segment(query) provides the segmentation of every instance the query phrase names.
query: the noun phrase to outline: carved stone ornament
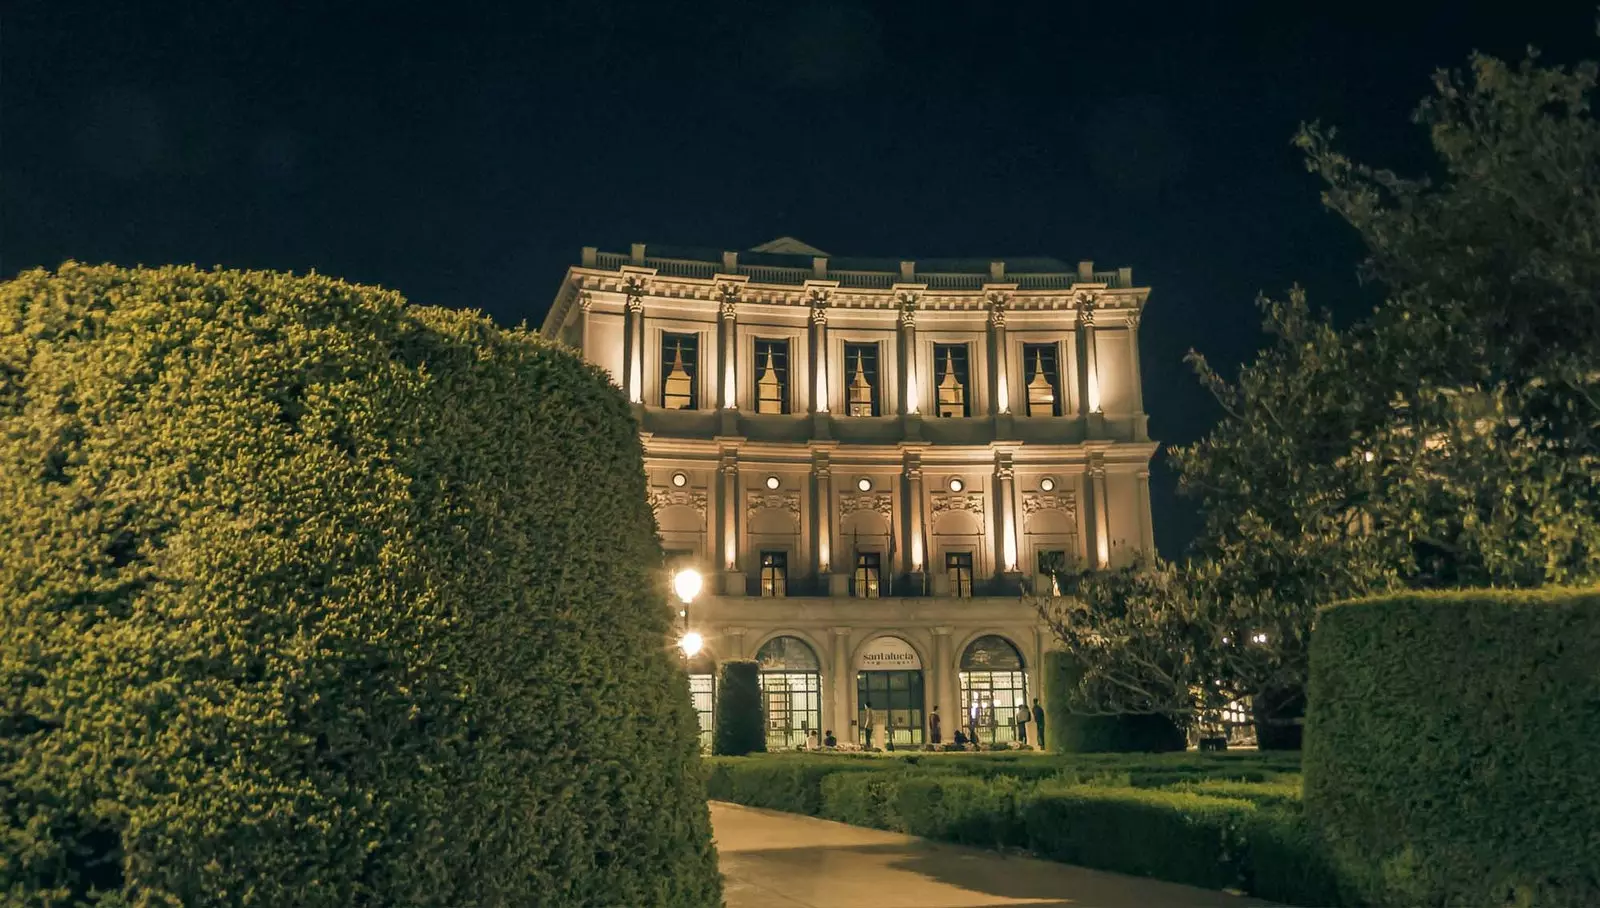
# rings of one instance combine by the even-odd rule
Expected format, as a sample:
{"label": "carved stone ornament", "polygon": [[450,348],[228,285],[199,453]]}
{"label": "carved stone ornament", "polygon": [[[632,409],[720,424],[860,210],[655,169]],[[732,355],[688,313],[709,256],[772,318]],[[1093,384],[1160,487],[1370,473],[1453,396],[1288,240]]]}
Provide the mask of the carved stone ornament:
{"label": "carved stone ornament", "polygon": [[1095,311],[1098,306],[1096,295],[1086,292],[1079,292],[1076,297],[1077,306],[1082,324],[1091,327],[1095,324]]}
{"label": "carved stone ornament", "polygon": [[1087,471],[1091,477],[1102,478],[1106,475],[1106,470],[1103,458],[1099,454],[1091,457],[1087,465]]}
{"label": "carved stone ornament", "polygon": [[1012,295],[1003,291],[990,291],[986,296],[990,312],[989,319],[990,323],[997,327],[1004,327],[1006,323],[1006,311]]}
{"label": "carved stone ornament", "polygon": [[892,498],[888,492],[868,492],[866,493],[844,493],[840,495],[839,514],[841,518],[858,511],[874,511],[889,519],[892,519]]}
{"label": "carved stone ornament", "polygon": [[758,511],[769,509],[786,511],[798,518],[800,514],[800,502],[799,495],[793,492],[763,493],[747,493],[746,500],[746,520],[752,519]]}
{"label": "carved stone ornament", "polygon": [[740,285],[726,281],[718,286],[718,290],[720,305],[720,316],[725,319],[731,319],[735,317],[737,304],[740,300],[742,291]]}
{"label": "carved stone ornament", "polygon": [[657,488],[650,491],[649,502],[653,512],[659,514],[662,509],[671,506],[687,506],[696,511],[703,520],[707,511],[708,501],[706,492],[696,490],[676,488]]}
{"label": "carved stone ornament", "polygon": [[1071,492],[1040,493],[1033,492],[1023,494],[1022,506],[1025,517],[1030,517],[1037,512],[1049,510],[1060,511],[1072,518],[1076,518],[1076,505],[1075,494]]}
{"label": "carved stone ornament", "polygon": [[578,296],[578,301],[581,311],[586,312],[591,310],[594,302],[592,293],[588,291],[582,291]]}
{"label": "carved stone ornament", "polygon": [[643,310],[643,298],[648,289],[648,285],[645,279],[637,275],[629,275],[624,279],[622,287],[627,299],[626,306],[630,312],[638,312]]}
{"label": "carved stone ornament", "polygon": [[932,494],[932,511],[934,515],[950,511],[967,511],[981,518],[984,513],[984,500],[982,495],[977,493],[966,493],[944,492]]}
{"label": "carved stone ornament", "polygon": [[899,322],[902,327],[916,328],[916,313],[919,296],[915,291],[900,291],[897,295],[899,307]]}

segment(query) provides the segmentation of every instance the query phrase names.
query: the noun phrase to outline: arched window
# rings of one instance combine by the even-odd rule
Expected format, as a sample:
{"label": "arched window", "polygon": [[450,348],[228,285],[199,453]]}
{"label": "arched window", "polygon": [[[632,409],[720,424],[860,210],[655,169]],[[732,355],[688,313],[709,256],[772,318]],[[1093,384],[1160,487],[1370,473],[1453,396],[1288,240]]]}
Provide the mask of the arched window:
{"label": "arched window", "polygon": [[715,699],[715,664],[709,656],[703,652],[688,663],[688,675],[691,699],[698,721],[701,751],[710,753],[714,723]]}
{"label": "arched window", "polygon": [[924,679],[920,655],[907,641],[895,636],[880,636],[869,642],[857,656],[857,741],[864,746],[887,748],[921,745],[924,739]]}
{"label": "arched window", "polygon": [[765,702],[768,750],[784,750],[805,745],[814,731],[817,743],[821,744],[820,713],[820,664],[814,652],[806,642],[794,636],[778,636],[764,643],[755,655],[760,668],[759,679]]}
{"label": "arched window", "polygon": [[[986,743],[1009,742],[1032,730],[1018,728],[1018,719],[1026,721],[1028,704],[1024,667],[1019,650],[1009,640],[997,635],[986,635],[973,641],[962,654],[959,672],[962,708],[962,722],[968,734]],[[1027,739],[1037,742],[1036,734]]]}

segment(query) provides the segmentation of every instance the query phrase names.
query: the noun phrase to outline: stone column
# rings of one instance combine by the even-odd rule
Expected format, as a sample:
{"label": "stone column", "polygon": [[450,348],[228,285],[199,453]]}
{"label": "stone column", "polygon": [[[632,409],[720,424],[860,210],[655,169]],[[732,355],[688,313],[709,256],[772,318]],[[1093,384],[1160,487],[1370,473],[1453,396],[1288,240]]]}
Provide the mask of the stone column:
{"label": "stone column", "polygon": [[1009,414],[1011,410],[1006,329],[1006,311],[1011,294],[1000,291],[992,291],[987,296],[989,311],[988,325],[990,338],[991,380],[990,410],[993,415]]}
{"label": "stone column", "polygon": [[637,276],[629,276],[624,283],[625,294],[624,355],[625,383],[628,400],[633,403],[643,403],[643,346],[644,342],[643,317],[643,301],[646,285],[644,280]]}
{"label": "stone column", "polygon": [[922,595],[926,589],[927,561],[923,480],[920,453],[912,451],[905,454],[905,469],[908,503],[906,510],[907,518],[907,530],[904,548],[912,595]]}
{"label": "stone column", "polygon": [[934,705],[939,707],[942,725],[942,735],[946,743],[951,742],[955,729],[963,726],[959,719],[961,713],[954,658],[951,652],[953,627],[945,626],[936,626],[931,628],[933,636],[933,662],[926,687],[932,700],[927,706],[929,713]]}
{"label": "stone column", "polygon": [[811,412],[815,414],[825,414],[829,412],[827,309],[829,294],[825,288],[813,288],[811,292],[811,357],[812,375]]}
{"label": "stone column", "polygon": [[856,680],[850,664],[851,650],[850,641],[851,627],[832,627],[833,662],[831,707],[832,718],[823,720],[825,729],[831,729],[838,740],[854,742],[856,738],[854,723],[855,716],[854,699]]}
{"label": "stone column", "polygon": [[824,451],[813,451],[812,476],[814,491],[813,521],[816,533],[816,580],[819,595],[827,595],[828,576],[832,571],[831,520],[833,512],[831,481],[831,470],[828,453]]}
{"label": "stone column", "polygon": [[593,354],[590,347],[591,333],[591,313],[593,302],[592,294],[587,291],[579,291],[578,296],[578,303],[580,311],[579,320],[579,349],[586,360],[593,361]]}
{"label": "stone column", "polygon": [[1128,315],[1128,338],[1131,368],[1130,378],[1133,383],[1134,423],[1134,437],[1138,440],[1148,440],[1147,416],[1143,406],[1142,383],[1138,336],[1141,314],[1137,309]]}
{"label": "stone column", "polygon": [[738,525],[738,515],[740,504],[739,474],[736,451],[724,450],[721,461],[722,491],[719,511],[721,515],[721,568],[724,572],[724,595],[741,596],[745,593],[744,575],[738,571],[739,548]]}
{"label": "stone column", "polygon": [[1141,543],[1144,553],[1153,557],[1155,553],[1149,486],[1149,480],[1150,474],[1148,470],[1140,470],[1137,475],[1137,486],[1138,500],[1137,505],[1139,512],[1138,517],[1141,534]]}
{"label": "stone column", "polygon": [[1019,545],[1014,489],[1014,474],[1011,455],[1005,452],[999,452],[996,459],[995,517],[998,531],[997,574],[1013,574],[1018,571]]}
{"label": "stone column", "polygon": [[1099,426],[1104,419],[1099,396],[1099,383],[1095,326],[1095,298],[1085,293],[1079,299],[1078,335],[1081,347],[1080,360],[1082,364],[1083,386],[1080,406],[1089,428],[1087,438],[1100,437]]}
{"label": "stone column", "polygon": [[736,309],[740,294],[738,284],[722,284],[719,290],[720,296],[721,350],[719,375],[720,405],[723,409],[736,409],[737,403],[736,350],[737,346],[736,323]]}
{"label": "stone column", "polygon": [[917,293],[902,290],[897,296],[900,304],[899,323],[899,397],[899,414],[904,415],[914,415],[920,413],[921,384],[918,380],[916,365],[916,311]]}
{"label": "stone column", "polygon": [[1091,453],[1087,468],[1089,493],[1092,518],[1092,536],[1089,551],[1092,566],[1096,568],[1109,567],[1110,543],[1107,485],[1103,456],[1099,453]]}

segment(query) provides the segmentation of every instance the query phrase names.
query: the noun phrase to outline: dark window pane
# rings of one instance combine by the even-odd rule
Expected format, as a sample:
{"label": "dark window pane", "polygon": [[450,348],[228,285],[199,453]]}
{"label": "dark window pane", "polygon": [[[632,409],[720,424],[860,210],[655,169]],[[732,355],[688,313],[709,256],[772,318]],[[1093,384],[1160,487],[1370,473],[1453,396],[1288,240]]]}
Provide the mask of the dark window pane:
{"label": "dark window pane", "polygon": [[757,412],[763,414],[781,414],[790,412],[789,396],[789,340],[757,340],[755,344],[755,381],[757,396]]}
{"label": "dark window pane", "polygon": [[668,409],[698,409],[698,335],[664,332],[662,336],[661,363],[661,405]]}
{"label": "dark window pane", "polygon": [[1058,343],[1044,344],[1023,344],[1023,372],[1027,405],[1027,416],[1061,416],[1063,402],[1061,393]]}
{"label": "dark window pane", "polygon": [[963,417],[971,415],[971,399],[968,360],[968,346],[964,344],[934,344],[934,366],[936,397],[936,414],[941,417]]}
{"label": "dark window pane", "polygon": [[845,343],[844,348],[844,376],[848,416],[881,416],[881,406],[879,388],[878,345],[874,343]]}

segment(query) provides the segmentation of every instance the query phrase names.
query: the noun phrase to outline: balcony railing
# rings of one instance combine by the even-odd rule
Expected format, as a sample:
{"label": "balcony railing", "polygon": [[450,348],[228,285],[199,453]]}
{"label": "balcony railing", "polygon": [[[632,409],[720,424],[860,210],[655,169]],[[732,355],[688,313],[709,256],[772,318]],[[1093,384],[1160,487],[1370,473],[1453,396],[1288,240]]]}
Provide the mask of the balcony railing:
{"label": "balcony railing", "polygon": [[[844,287],[887,290],[900,281],[926,284],[931,290],[978,290],[989,282],[1017,284],[1020,289],[1067,289],[1080,282],[1104,284],[1114,288],[1122,286],[1122,272],[1117,270],[1095,271],[1086,278],[1077,273],[1016,273],[997,276],[979,273],[919,272],[907,277],[896,271],[823,271],[821,277],[837,281]],[[709,279],[724,270],[722,262],[645,256],[642,264],[664,275],[704,279]],[[811,268],[738,264],[736,272],[762,283],[797,285],[820,276]],[[633,263],[631,254],[596,252],[594,262],[597,269],[614,270]]]}

